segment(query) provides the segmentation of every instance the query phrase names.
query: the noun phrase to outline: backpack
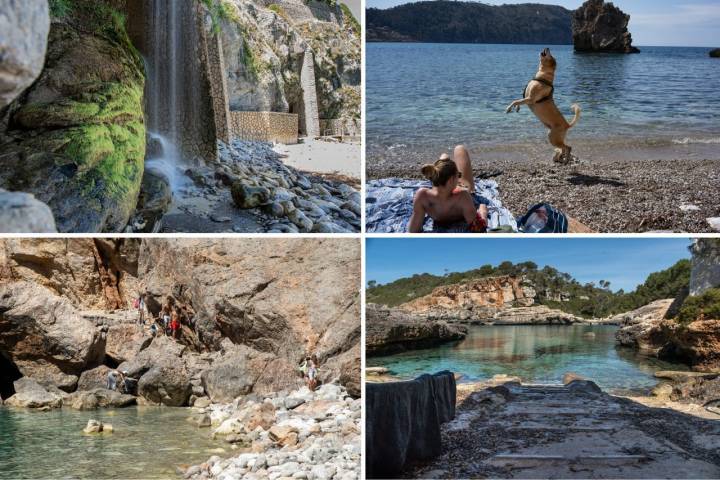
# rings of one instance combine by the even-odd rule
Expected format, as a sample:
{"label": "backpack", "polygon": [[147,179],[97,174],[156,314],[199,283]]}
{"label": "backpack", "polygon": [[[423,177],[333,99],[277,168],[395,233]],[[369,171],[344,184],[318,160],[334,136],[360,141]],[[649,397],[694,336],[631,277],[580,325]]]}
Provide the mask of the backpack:
{"label": "backpack", "polygon": [[531,208],[526,214],[517,221],[519,231],[526,233],[567,233],[568,227],[568,221],[566,216],[559,210],[546,203],[539,203]]}

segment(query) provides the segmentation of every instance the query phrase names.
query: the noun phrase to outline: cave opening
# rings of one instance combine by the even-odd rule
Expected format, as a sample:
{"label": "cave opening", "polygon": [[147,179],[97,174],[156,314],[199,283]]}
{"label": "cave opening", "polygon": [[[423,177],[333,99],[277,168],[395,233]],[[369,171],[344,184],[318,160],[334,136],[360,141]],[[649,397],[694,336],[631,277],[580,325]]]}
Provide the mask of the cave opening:
{"label": "cave opening", "polygon": [[5,400],[15,394],[14,382],[23,376],[16,366],[7,356],[4,352],[0,352],[0,398]]}
{"label": "cave opening", "polygon": [[104,358],[103,364],[108,367],[112,369],[117,369],[120,363],[117,360],[106,354]]}

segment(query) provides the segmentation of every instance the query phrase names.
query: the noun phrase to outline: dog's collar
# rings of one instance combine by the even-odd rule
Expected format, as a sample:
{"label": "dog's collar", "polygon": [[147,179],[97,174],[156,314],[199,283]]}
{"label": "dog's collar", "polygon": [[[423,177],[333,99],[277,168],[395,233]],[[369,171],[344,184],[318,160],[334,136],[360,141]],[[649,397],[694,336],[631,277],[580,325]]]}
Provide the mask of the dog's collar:
{"label": "dog's collar", "polygon": [[535,77],[534,79],[533,77],[533,81],[537,81],[551,87],[554,87],[553,83],[545,79],[539,77]]}

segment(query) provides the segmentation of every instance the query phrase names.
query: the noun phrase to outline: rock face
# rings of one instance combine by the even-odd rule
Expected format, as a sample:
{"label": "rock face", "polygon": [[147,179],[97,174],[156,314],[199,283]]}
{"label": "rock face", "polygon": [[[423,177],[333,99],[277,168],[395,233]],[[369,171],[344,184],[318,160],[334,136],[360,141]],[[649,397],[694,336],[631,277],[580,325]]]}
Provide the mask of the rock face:
{"label": "rock face", "polygon": [[442,343],[460,340],[466,336],[467,330],[465,326],[449,324],[444,321],[430,319],[426,316],[413,314],[395,309],[389,309],[368,303],[366,307],[366,351],[368,355],[376,355],[389,354],[410,349],[428,348]]}
{"label": "rock face", "polygon": [[455,378],[452,372],[441,372],[434,375],[423,375],[412,381],[366,384],[366,421],[365,428],[367,477],[372,478],[382,478],[393,477],[400,473],[408,463],[427,461],[441,454],[440,425],[455,418],[456,390]]}
{"label": "rock face", "polygon": [[660,329],[668,310],[675,299],[659,300],[635,310],[614,316],[610,320],[621,327],[616,333],[616,340],[620,345],[638,349],[646,353],[657,354],[667,340],[666,336]]}
{"label": "rock face", "polygon": [[695,240],[692,249],[692,266],[690,284],[690,295],[696,296],[700,295],[710,288],[714,288],[720,286],[720,239],[703,238]]}
{"label": "rock face", "polygon": [[399,308],[409,313],[426,315],[432,318],[452,322],[506,324],[551,324],[555,323],[566,324],[582,322],[582,318],[542,305],[536,305],[537,291],[521,277],[499,276],[478,279],[459,284],[448,285],[435,288],[432,293],[403,304]]}
{"label": "rock face", "polygon": [[48,4],[47,0],[0,0],[0,31],[4,32],[0,40],[0,109],[5,107],[34,82],[40,73],[44,64],[50,21]]}
{"label": "rock face", "polygon": [[[208,396],[215,401],[230,402],[239,396],[291,390],[303,384],[298,367],[305,355],[316,354],[320,360],[319,376],[323,383],[341,382],[359,396],[360,364],[359,244],[355,239],[319,240],[88,240],[15,239],[0,241],[0,391],[4,399],[13,393],[12,381],[24,375],[49,388],[58,387],[68,392],[105,389],[109,368],[124,370],[137,382],[137,393],[144,403],[180,406]],[[185,323],[177,339],[162,335],[153,338],[148,327],[137,325],[138,314],[129,306],[140,293],[147,293],[147,319],[157,318],[162,306],[170,300],[194,320]],[[72,399],[83,409],[106,400],[85,395]]]}
{"label": "rock face", "polygon": [[15,282],[7,284],[0,284],[0,349],[17,367],[23,375],[28,376],[45,385],[52,385],[67,391],[74,391],[81,371],[102,364],[104,343],[100,333],[92,323],[80,316],[68,300],[53,294],[43,287],[29,282]]}
{"label": "rock face", "polygon": [[640,50],[632,46],[632,37],[627,27],[631,17],[609,2],[607,3],[602,0],[588,0],[573,13],[572,28],[573,40],[576,52],[640,53]]}
{"label": "rock face", "polygon": [[293,0],[265,1],[230,0],[225,2],[234,13],[229,18],[221,22],[222,42],[227,74],[227,82],[231,110],[246,111],[268,111],[298,113],[302,115],[304,109],[303,90],[300,80],[300,74],[306,51],[310,50],[315,60],[316,86],[319,117],[323,119],[340,119],[349,125],[355,124],[360,118],[361,43],[360,32],[355,29],[349,12],[317,1],[302,2]]}
{"label": "rock face", "polygon": [[[122,231],[137,203],[144,165],[145,149],[145,129],[143,111],[144,69],[142,60],[127,39],[124,25],[111,15],[112,9],[102,9],[89,0],[74,0],[71,16],[54,20],[51,27],[45,67],[37,80],[25,93],[11,104],[0,124],[0,149],[3,153],[3,168],[0,172],[0,188],[31,193],[52,210],[58,230],[62,232],[81,232]],[[10,2],[23,5],[27,2]]]}

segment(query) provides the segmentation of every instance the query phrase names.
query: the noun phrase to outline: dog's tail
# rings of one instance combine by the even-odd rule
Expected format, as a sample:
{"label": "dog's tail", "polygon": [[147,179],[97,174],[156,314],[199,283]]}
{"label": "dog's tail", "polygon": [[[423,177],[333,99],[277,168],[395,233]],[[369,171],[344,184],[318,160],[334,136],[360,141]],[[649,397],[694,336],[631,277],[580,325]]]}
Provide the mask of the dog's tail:
{"label": "dog's tail", "polygon": [[571,107],[574,113],[574,117],[570,123],[569,124],[569,128],[573,128],[577,123],[580,119],[581,113],[581,109],[579,105],[574,103]]}

